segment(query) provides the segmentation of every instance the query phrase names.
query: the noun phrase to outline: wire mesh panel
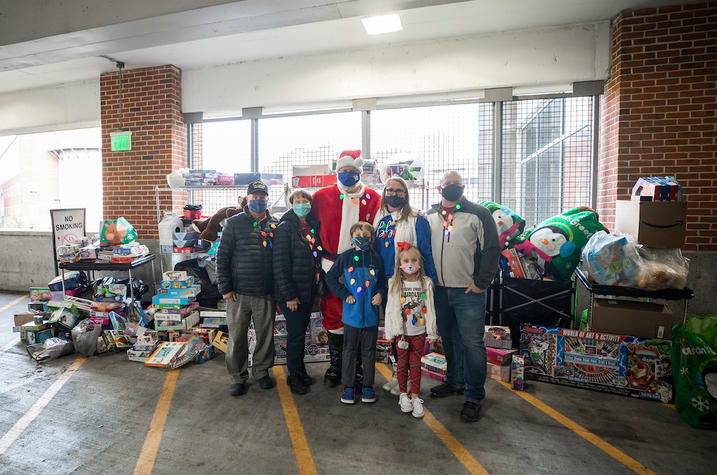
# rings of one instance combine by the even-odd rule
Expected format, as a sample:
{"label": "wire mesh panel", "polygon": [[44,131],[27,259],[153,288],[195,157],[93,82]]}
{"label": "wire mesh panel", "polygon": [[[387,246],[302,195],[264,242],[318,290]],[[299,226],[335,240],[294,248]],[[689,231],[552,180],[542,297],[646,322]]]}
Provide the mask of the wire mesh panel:
{"label": "wire mesh panel", "polygon": [[[202,140],[195,144],[195,150],[192,156],[191,168],[214,170],[223,173],[231,174],[247,172],[251,171],[251,123],[247,120],[233,120],[218,122],[205,122],[200,125],[201,133],[193,135],[195,141]],[[213,188],[209,190],[193,190],[189,196],[192,205],[203,205],[202,214],[209,216],[215,213],[218,209],[228,206],[236,206],[246,193],[246,189],[231,189]]]}
{"label": "wire mesh panel", "polygon": [[389,164],[411,159],[422,167],[424,188],[420,198],[411,195],[413,205],[424,209],[439,201],[440,197],[436,189],[444,173],[451,170],[458,171],[463,177],[466,188],[465,193],[468,199],[475,201],[491,198],[492,189],[493,123],[493,103],[483,103],[381,110],[371,111],[371,158],[378,160],[377,165],[382,168]]}
{"label": "wire mesh panel", "polygon": [[[283,182],[290,184],[295,166],[304,166],[315,165],[321,173],[328,173],[332,162],[337,160],[341,151],[346,150],[361,149],[361,112],[338,113],[259,119],[259,170],[263,173],[282,174]],[[284,190],[281,186],[270,186],[271,201],[276,201]]]}
{"label": "wire mesh panel", "polygon": [[503,111],[502,164],[502,190],[501,203],[516,211],[525,218],[528,224],[536,223],[576,206],[590,206],[591,200],[592,113],[593,97],[570,98],[540,99],[505,102]]}

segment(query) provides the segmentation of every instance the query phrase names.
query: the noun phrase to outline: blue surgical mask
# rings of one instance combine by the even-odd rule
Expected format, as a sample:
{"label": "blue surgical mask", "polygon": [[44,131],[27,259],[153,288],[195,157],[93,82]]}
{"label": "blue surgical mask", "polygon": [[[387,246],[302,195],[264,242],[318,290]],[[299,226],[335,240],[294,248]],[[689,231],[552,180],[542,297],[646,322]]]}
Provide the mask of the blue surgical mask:
{"label": "blue surgical mask", "polygon": [[251,212],[258,214],[266,211],[268,207],[268,200],[258,200],[252,199],[254,200],[248,200],[248,206]]}
{"label": "blue surgical mask", "polygon": [[370,245],[370,238],[365,236],[361,237],[356,236],[358,237],[353,237],[352,242],[353,245],[363,251],[369,250],[368,249]]}
{"label": "blue surgical mask", "polygon": [[311,209],[311,204],[309,203],[298,203],[292,205],[292,208],[295,214],[300,217],[304,217],[304,216],[308,215]]}
{"label": "blue surgical mask", "polygon": [[338,173],[338,178],[339,182],[345,186],[350,187],[356,184],[360,179],[360,173],[356,171],[344,171]]}

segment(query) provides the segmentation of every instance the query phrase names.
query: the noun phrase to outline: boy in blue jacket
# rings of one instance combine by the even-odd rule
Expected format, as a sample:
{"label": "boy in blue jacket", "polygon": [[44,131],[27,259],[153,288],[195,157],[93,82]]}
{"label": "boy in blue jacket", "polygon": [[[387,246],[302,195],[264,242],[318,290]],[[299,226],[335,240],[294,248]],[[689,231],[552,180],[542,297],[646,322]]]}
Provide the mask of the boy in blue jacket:
{"label": "boy in blue jacket", "polygon": [[371,224],[359,221],[350,228],[353,248],[340,254],[326,276],[326,282],[333,294],[343,300],[342,321],[344,325],[344,340],[342,360],[342,382],[345,387],[341,397],[341,402],[347,404],[355,404],[355,381],[358,345],[361,344],[361,355],[364,372],[364,380],[361,401],[365,403],[372,403],[377,400],[373,388],[375,368],[375,357],[379,318],[379,307],[386,298],[386,279],[382,257],[371,247],[374,230]]}

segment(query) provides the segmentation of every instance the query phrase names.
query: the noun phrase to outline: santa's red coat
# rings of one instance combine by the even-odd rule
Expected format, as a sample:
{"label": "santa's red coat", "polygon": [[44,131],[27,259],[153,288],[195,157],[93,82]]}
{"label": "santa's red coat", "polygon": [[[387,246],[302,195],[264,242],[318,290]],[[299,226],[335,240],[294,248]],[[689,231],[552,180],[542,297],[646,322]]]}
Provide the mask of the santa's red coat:
{"label": "santa's red coat", "polygon": [[[332,255],[337,254],[340,235],[342,215],[342,205],[341,192],[335,184],[321,189],[314,193],[313,198],[311,212],[321,224],[320,233],[321,242],[326,252]],[[323,325],[328,330],[334,330],[342,327],[341,317],[342,311],[342,301],[328,290],[321,302],[321,309],[323,316]],[[360,198],[359,211],[359,220],[372,223],[380,208],[381,196],[374,190],[365,187],[365,194]],[[329,256],[332,261],[334,256]]]}

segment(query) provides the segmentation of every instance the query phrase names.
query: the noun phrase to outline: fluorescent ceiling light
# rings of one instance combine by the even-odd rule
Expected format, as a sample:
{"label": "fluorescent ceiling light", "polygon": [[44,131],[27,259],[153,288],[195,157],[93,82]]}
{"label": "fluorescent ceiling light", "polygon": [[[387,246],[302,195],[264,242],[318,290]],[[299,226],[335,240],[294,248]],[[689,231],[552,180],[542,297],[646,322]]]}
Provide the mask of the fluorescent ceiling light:
{"label": "fluorescent ceiling light", "polygon": [[374,35],[393,32],[402,30],[403,28],[398,14],[389,14],[387,15],[376,16],[362,19],[362,22],[366,31],[370,35]]}

